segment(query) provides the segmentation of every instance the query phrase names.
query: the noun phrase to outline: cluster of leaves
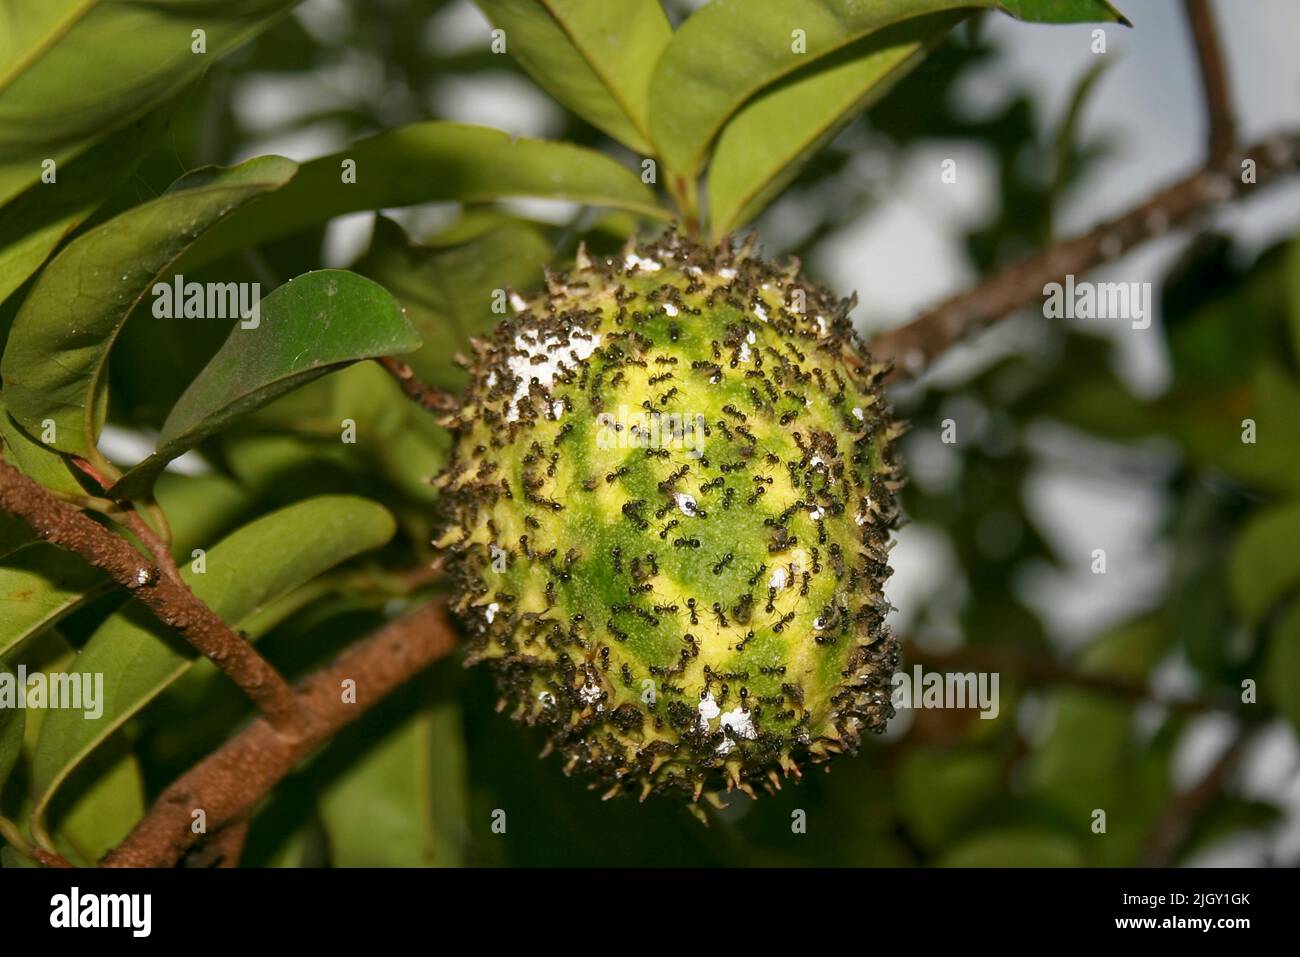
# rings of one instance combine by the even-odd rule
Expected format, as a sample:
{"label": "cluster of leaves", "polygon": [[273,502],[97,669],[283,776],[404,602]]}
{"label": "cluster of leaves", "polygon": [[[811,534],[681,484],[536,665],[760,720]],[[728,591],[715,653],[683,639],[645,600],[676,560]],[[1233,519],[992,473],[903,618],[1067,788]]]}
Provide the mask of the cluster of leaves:
{"label": "cluster of leaves", "polygon": [[[1193,243],[1163,288],[1165,342],[1172,362],[1173,382],[1157,399],[1138,399],[1114,376],[1111,344],[1078,332],[1038,328],[1032,353],[1007,356],[957,389],[931,389],[907,402],[920,437],[958,410],[976,438],[953,448],[952,479],[909,489],[906,504],[917,522],[944,529],[970,592],[955,616],[971,660],[1002,664],[1002,709],[1024,705],[1039,717],[1030,733],[1005,721],[926,729],[920,716],[910,737],[934,736],[904,757],[901,782],[914,798],[902,815],[927,850],[963,862],[1130,864],[1185,859],[1222,837],[1267,836],[1285,812],[1273,802],[1216,786],[1190,811],[1178,804],[1173,757],[1199,720],[1227,721],[1238,735],[1279,720],[1294,733],[1300,722],[1295,702],[1300,673],[1300,562],[1296,556],[1296,467],[1300,451],[1294,411],[1300,407],[1300,298],[1296,294],[1300,244],[1289,242],[1244,263],[1225,238],[1211,235]],[[1041,665],[1055,656],[1042,617],[1027,605],[1017,582],[1027,569],[1087,565],[1091,555],[1060,555],[1044,539],[1044,530],[1026,510],[1026,484],[1045,455],[1032,438],[1045,427],[1068,430],[1067,452],[1055,449],[1056,469],[1101,478],[1121,494],[1151,493],[1165,517],[1146,553],[1122,561],[1169,561],[1168,579],[1135,617],[1102,627],[1043,688]],[[1168,705],[1150,690],[1157,673],[1172,667],[1186,677]],[[1092,836],[1082,824],[1098,809],[1108,811],[1106,837]],[[1174,848],[1159,844],[1171,815],[1185,814]],[[945,607],[932,609],[936,621],[952,613]]]}
{"label": "cluster of leaves", "polygon": [[[452,355],[493,324],[495,290],[534,287],[582,241],[598,251],[671,219],[715,239],[753,220],[781,192],[823,207],[806,249],[813,250],[852,208],[844,162],[869,105],[873,133],[902,148],[926,136],[965,136],[990,144],[1001,166],[1002,216],[969,239],[981,269],[1050,237],[1055,204],[1099,152],[1074,134],[1090,77],[1060,127],[1043,136],[1024,98],[976,125],[950,113],[951,90],[989,51],[975,31],[950,31],[978,7],[1043,21],[1116,20],[1102,0],[904,0],[866,5],[840,0],[714,0],[689,15],[651,0],[480,0],[507,49],[430,58],[414,38],[440,4],[377,3],[337,38],[308,32],[285,0],[249,0],[197,18],[183,2],[133,6],[28,0],[0,52],[0,432],[5,460],[126,536],[120,502],[132,502],[166,539],[192,590],[292,676],[441,587],[426,570],[446,434],[368,358],[400,354],[426,382],[454,391],[464,381]],[[1051,731],[1027,742],[1013,720],[1018,702],[1044,692],[1016,681],[998,722],[916,723],[906,735],[705,830],[670,804],[604,804],[535,756],[537,740],[493,713],[489,679],[445,665],[386,701],[280,788],[254,823],[245,861],[256,864],[670,863],[1134,862],[1170,794],[1169,759],[1187,718],[1171,714],[1148,740],[1134,737],[1135,704],[1086,691],[1050,691]],[[1296,524],[1296,344],[1300,337],[1295,255],[1276,252],[1243,269],[1221,248],[1165,291],[1176,386],[1158,402],[1137,402],[1109,374],[1105,347],[1053,329],[1043,350],[1009,358],[966,382],[905,399],[922,435],[956,399],[998,411],[999,440],[962,445],[955,483],[909,491],[910,514],[948,535],[970,589],[958,622],[968,645],[994,641],[1021,656],[1051,656],[1042,620],[1015,595],[1018,569],[1053,557],[1023,506],[1029,427],[1046,416],[1117,443],[1150,433],[1173,437],[1183,453],[1166,479],[1177,573],[1158,609],[1090,645],[1076,666],[1143,684],[1159,662],[1181,649],[1210,693],[1232,703],[1241,677],[1261,676],[1266,708],[1294,711],[1300,677],[1300,570],[1285,547]],[[144,812],[147,798],[231,732],[248,706],[224,680],[92,569],[0,515],[0,656],[14,669],[105,673],[105,717],[87,722],[79,712],[0,712],[0,814],[80,864],[96,861]],[[362,50],[383,67],[374,91],[280,130],[327,122],[350,145],[304,165],[266,155],[229,168],[195,167],[249,152],[232,94],[247,77],[309,75]],[[496,130],[423,118],[422,93],[447,78],[522,69],[569,109],[563,143],[514,139]],[[150,313],[154,283],[184,280],[267,284],[256,330],[218,319],[158,319]],[[319,269],[325,224],[342,214],[453,202],[461,215],[442,231],[413,240],[395,218],[378,216],[368,250],[348,271]],[[100,451],[105,424],[157,437],[152,454],[124,463]],[[1204,828],[1267,825],[1276,810],[1225,798]],[[562,226],[527,219],[502,199],[561,199],[581,206]],[[1087,842],[1088,810],[1121,808],[1120,839]],[[996,512],[1022,532],[990,554],[985,518]],[[198,476],[163,468],[193,448],[213,467]],[[1242,447],[1239,420],[1251,415],[1265,439]],[[822,823],[791,841],[792,809]],[[508,839],[491,832],[495,808],[509,812]],[[1053,173],[1026,178],[1027,151]],[[27,863],[5,847],[5,865]]]}

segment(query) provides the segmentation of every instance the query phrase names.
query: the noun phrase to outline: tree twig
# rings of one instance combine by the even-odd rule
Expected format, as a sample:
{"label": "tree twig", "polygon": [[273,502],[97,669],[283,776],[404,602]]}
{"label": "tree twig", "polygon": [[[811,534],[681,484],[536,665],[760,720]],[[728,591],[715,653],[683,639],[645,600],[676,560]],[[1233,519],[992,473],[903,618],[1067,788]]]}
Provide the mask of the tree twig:
{"label": "tree twig", "polygon": [[1208,0],[1185,0],[1185,9],[1196,47],[1208,121],[1207,146],[1208,162],[1213,165],[1221,164],[1230,158],[1236,139],[1235,123],[1225,65],[1213,14]]}
{"label": "tree twig", "polygon": [[[961,340],[1030,303],[1042,299],[1045,285],[1088,270],[1117,258],[1140,243],[1183,224],[1216,205],[1282,179],[1300,167],[1300,131],[1293,131],[1252,144],[1239,156],[1202,169],[1182,181],[1165,188],[1134,209],[1079,236],[1063,240],[994,274],[972,289],[950,298],[905,325],[876,336],[866,344],[874,360],[892,363],[891,380],[917,375],[930,361]],[[1255,163],[1255,183],[1245,183],[1239,160],[1250,159]]]}
{"label": "tree twig", "polygon": [[430,412],[441,413],[454,411],[459,403],[453,395],[433,387],[419,379],[408,364],[391,356],[383,356],[376,360],[396,381],[405,395]]}
{"label": "tree twig", "polygon": [[1199,816],[1222,792],[1225,785],[1242,758],[1257,726],[1249,723],[1239,731],[1237,735],[1198,783],[1189,790],[1173,797],[1158,818],[1148,836],[1143,851],[1142,865],[1148,867],[1165,867],[1173,862]]}
{"label": "tree twig", "polygon": [[160,571],[179,584],[183,582],[178,568],[171,555],[168,545],[149,525],[130,502],[123,502],[121,512],[124,523],[148,551]]}
{"label": "tree twig", "polygon": [[74,866],[61,855],[57,853],[49,851],[41,847],[34,847],[31,855],[34,860],[46,867],[55,868],[71,868]]}
{"label": "tree twig", "polygon": [[[169,529],[165,536],[158,534],[138,512],[132,501],[91,500],[91,505],[123,524],[132,532],[162,572],[180,584],[181,578],[166,539],[170,537]],[[106,494],[117,481],[104,475],[89,461],[73,454],[70,459],[72,465],[92,480]],[[166,529],[164,512],[155,505],[151,511],[160,525]],[[100,508],[99,501],[104,502],[104,507]]]}
{"label": "tree twig", "polygon": [[285,680],[248,642],[237,635],[181,581],[164,574],[139,551],[77,509],[55,498],[50,492],[5,462],[0,461],[0,509],[25,521],[46,541],[74,552],[91,565],[101,569],[149,609],[159,621],[178,632],[193,647],[220,667],[282,732],[296,734],[297,716],[294,694]]}
{"label": "tree twig", "polygon": [[975,670],[1013,674],[1037,683],[1062,686],[1095,692],[1133,703],[1152,703],[1182,714],[1200,714],[1216,711],[1232,710],[1230,703],[1197,697],[1161,697],[1144,682],[1134,681],[1112,674],[1082,671],[1046,655],[1024,653],[1017,650],[966,646],[947,652],[927,652],[907,643],[904,648],[904,660],[936,668]]}
{"label": "tree twig", "polygon": [[[219,829],[250,814],[262,800],[299,763],[342,728],[358,718],[396,688],[452,649],[455,635],[442,601],[426,604],[387,625],[349,649],[334,662],[299,684],[296,694],[297,705],[310,717],[305,734],[292,739],[278,733],[265,719],[258,718],[167,788],[119,847],[105,857],[104,866],[173,866],[200,837],[191,830],[195,811],[203,810],[209,831]],[[355,681],[355,701],[343,695],[344,681]]]}

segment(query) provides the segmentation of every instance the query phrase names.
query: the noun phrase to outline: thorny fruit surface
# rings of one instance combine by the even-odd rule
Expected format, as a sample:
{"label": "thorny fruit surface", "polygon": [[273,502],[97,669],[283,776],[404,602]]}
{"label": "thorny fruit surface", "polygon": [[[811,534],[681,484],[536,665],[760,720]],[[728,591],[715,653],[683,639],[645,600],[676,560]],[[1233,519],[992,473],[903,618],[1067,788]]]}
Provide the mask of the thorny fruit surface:
{"label": "thorny fruit surface", "polygon": [[898,474],[890,444],[899,433],[879,388],[883,367],[871,366],[847,319],[849,305],[798,277],[797,265],[774,267],[745,248],[704,249],[674,235],[597,263],[580,251],[575,271],[548,279],[548,291],[529,301],[514,296],[515,314],[475,347],[471,386],[451,423],[457,436],[453,459],[441,479],[449,522],[441,540],[457,583],[456,607],[470,635],[470,660],[489,662],[516,717],[545,726],[570,771],[583,768],[618,791],[661,792],[715,800],[721,788],[775,787],[804,760],[818,761],[855,748],[863,730],[881,731],[892,713],[889,691],[898,648],[885,627],[888,534],[895,521]]}

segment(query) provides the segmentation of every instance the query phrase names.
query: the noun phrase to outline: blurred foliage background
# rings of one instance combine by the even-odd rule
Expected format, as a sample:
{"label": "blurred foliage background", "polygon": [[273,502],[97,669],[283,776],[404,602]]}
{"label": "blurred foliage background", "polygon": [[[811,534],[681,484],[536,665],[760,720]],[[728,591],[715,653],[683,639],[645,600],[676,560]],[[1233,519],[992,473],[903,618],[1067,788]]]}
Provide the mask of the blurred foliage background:
{"label": "blurred foliage background", "polygon": [[[905,610],[905,666],[1000,672],[1001,715],[986,722],[974,710],[902,713],[887,735],[769,799],[738,799],[706,828],[668,801],[602,801],[552,759],[538,761],[542,737],[497,713],[490,675],[448,659],[349,729],[275,792],[252,826],[244,865],[1138,865],[1215,860],[1299,864],[1296,731],[1300,718],[1300,244],[1290,241],[1244,256],[1229,233],[1188,236],[1160,291],[1158,334],[1169,357],[1171,380],[1158,393],[1137,397],[1116,373],[1113,338],[1030,314],[1015,319],[1000,351],[896,389],[897,411],[914,424],[903,450],[913,470],[905,498],[910,534],[941,542],[943,562],[919,571],[936,580]],[[300,674],[381,622],[391,602],[438,586],[411,580],[429,560],[437,496],[425,480],[437,471],[446,437],[379,369],[366,362],[309,384],[200,446],[208,470],[164,476],[158,500],[175,516],[177,553],[310,494],[351,493],[384,502],[398,519],[399,536],[376,556],[340,567],[327,589],[299,589],[258,623],[263,651],[290,674]],[[268,144],[325,144],[320,153],[379,130],[435,116],[440,103],[472,110],[471,89],[507,96],[529,80],[511,58],[491,54],[486,37],[448,54],[428,40],[456,2],[309,3],[216,65],[186,96],[167,133],[91,224],[160,194],[182,171],[268,152]],[[866,179],[852,161],[865,148],[897,160],[914,143],[961,140],[986,152],[996,168],[994,212],[964,233],[965,254],[979,276],[1057,237],[1059,208],[1117,148],[1117,131],[1090,128],[1086,114],[1097,71],[1078,75],[1075,100],[1063,115],[1042,115],[1027,91],[979,120],[953,107],[958,89],[997,54],[978,16],[957,30],[913,73],[805,167],[758,231],[767,248],[819,262],[819,251],[889,190],[896,168]],[[441,204],[396,210],[347,230],[319,226],[187,273],[187,278],[259,281],[270,288],[331,258],[389,287],[427,338],[411,364],[438,386],[458,385],[447,344],[491,325],[490,290],[539,286],[545,266],[563,267],[581,239],[597,249],[615,249],[635,223],[628,215],[519,203],[505,210]],[[1093,559],[1061,554],[1026,488],[1042,468],[1103,474],[1156,512],[1150,550],[1168,570],[1138,610],[1067,645],[1054,640],[1041,582],[1052,570]],[[194,669],[140,713],[64,789],[51,817],[69,854],[89,858],[113,844],[154,793],[220,742],[248,705],[213,669]],[[192,323],[189,336],[160,339],[133,320],[114,349],[109,438],[151,434],[227,333],[228,323]],[[52,663],[83,642],[122,602],[114,593],[79,605],[26,656]],[[552,107],[545,134],[634,158],[581,119]],[[4,792],[8,814],[22,810],[24,769]],[[356,446],[336,441],[340,416],[361,422]],[[298,108],[277,116],[271,87],[291,91]],[[1242,443],[1244,419],[1257,423],[1257,442]],[[507,812],[507,833],[492,832],[495,810]],[[791,831],[794,811],[806,812],[806,834]],[[1093,832],[1095,808],[1106,811],[1106,833]],[[960,440],[938,441],[950,418]],[[1129,574],[1112,556],[1108,575]],[[6,848],[5,865],[25,863]]]}

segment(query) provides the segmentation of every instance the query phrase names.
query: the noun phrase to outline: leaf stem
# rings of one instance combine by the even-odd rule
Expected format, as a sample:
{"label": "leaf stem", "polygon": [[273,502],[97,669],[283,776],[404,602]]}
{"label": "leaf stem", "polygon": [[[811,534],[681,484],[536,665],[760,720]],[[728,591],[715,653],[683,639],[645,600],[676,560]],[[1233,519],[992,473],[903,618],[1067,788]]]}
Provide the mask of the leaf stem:
{"label": "leaf stem", "polygon": [[0,837],[17,852],[30,859],[35,859],[34,847],[26,838],[14,822],[0,814]]}
{"label": "leaf stem", "polygon": [[406,396],[420,405],[428,411],[435,413],[446,413],[455,411],[458,407],[458,400],[451,394],[433,387],[419,379],[408,364],[391,356],[383,356],[376,359],[379,365],[393,377]]}
{"label": "leaf stem", "polygon": [[678,209],[681,219],[681,227],[691,238],[699,238],[701,231],[701,222],[698,205],[698,188],[695,178],[669,171],[667,181],[669,191]]}

